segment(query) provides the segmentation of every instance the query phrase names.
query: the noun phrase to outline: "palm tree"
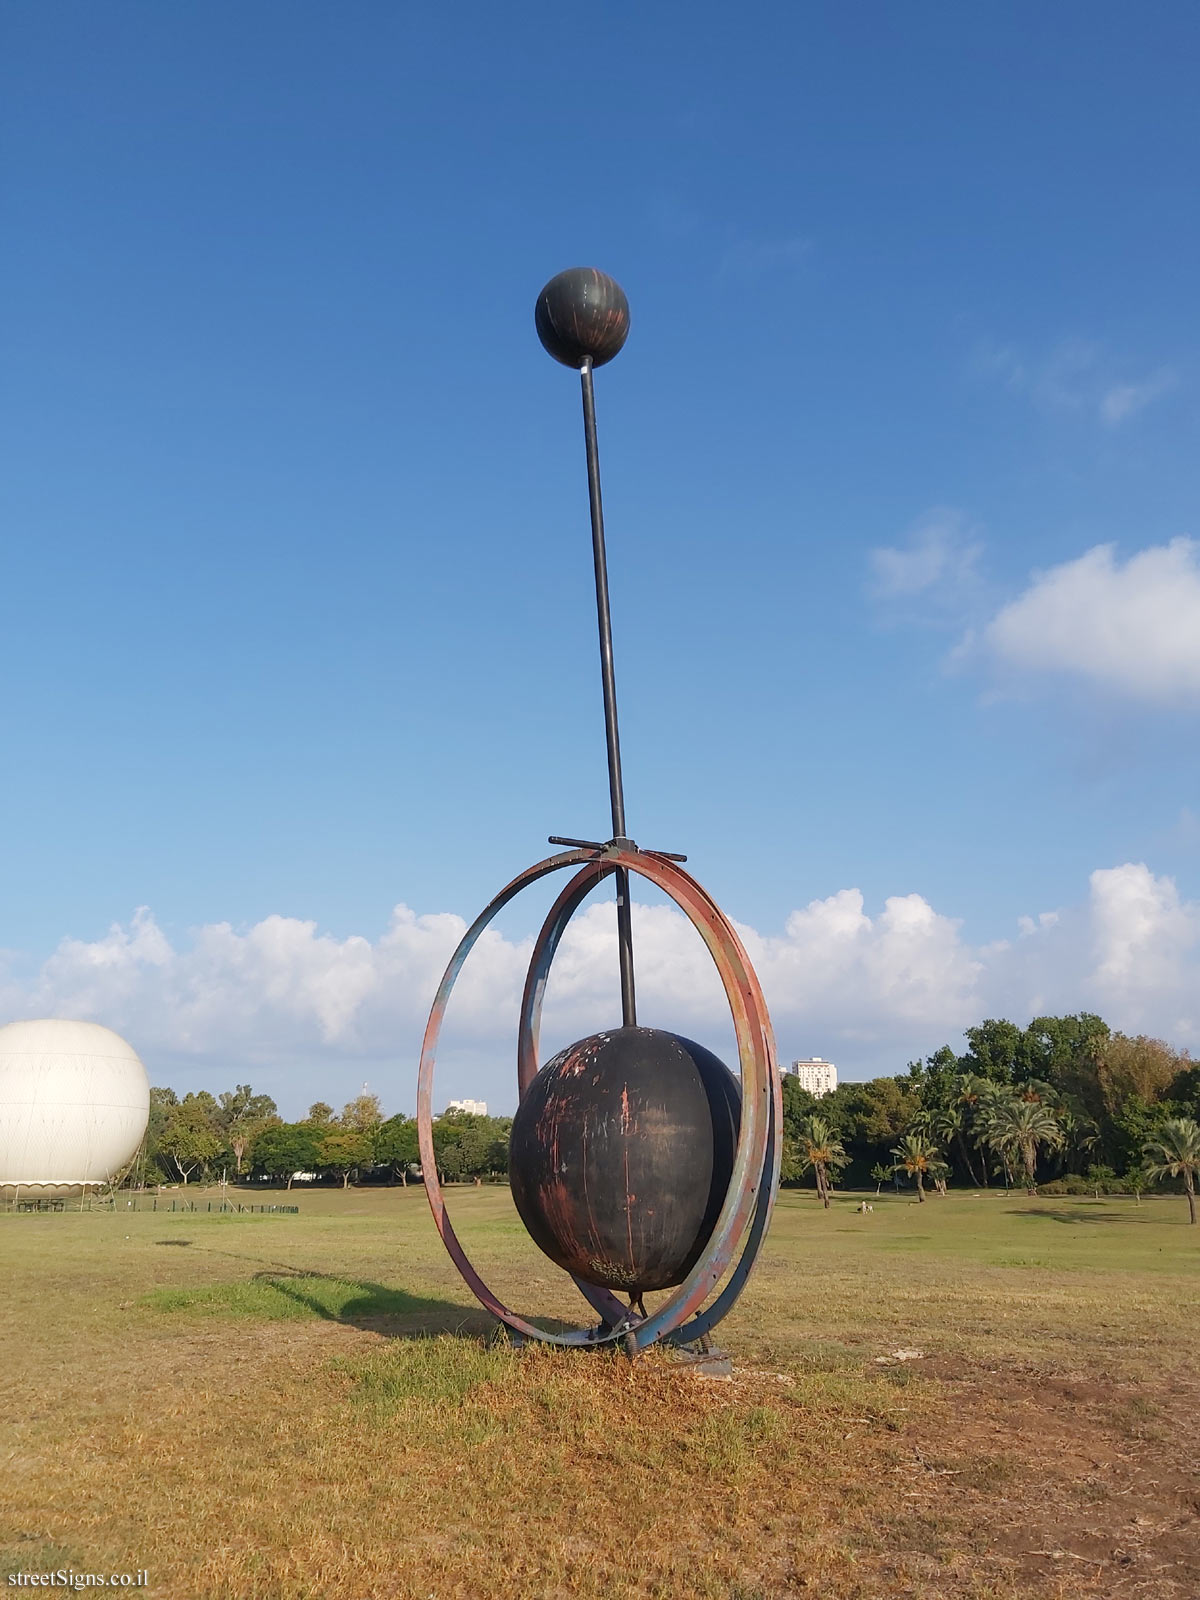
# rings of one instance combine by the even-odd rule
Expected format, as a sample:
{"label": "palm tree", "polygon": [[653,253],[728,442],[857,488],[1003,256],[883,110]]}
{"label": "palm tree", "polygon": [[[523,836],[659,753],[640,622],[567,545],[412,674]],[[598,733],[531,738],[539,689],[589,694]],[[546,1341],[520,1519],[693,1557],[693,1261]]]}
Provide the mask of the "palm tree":
{"label": "palm tree", "polygon": [[1147,1140],[1143,1148],[1146,1178],[1156,1183],[1166,1177],[1183,1177],[1188,1200],[1190,1223],[1196,1225],[1195,1175],[1200,1167],[1200,1124],[1187,1116],[1164,1121],[1155,1137]]}
{"label": "palm tree", "polygon": [[968,1104],[960,1093],[955,1101],[934,1113],[930,1123],[930,1131],[944,1143],[956,1142],[968,1173],[974,1183],[980,1186],[970,1159],[965,1137],[965,1132],[969,1115]]}
{"label": "palm tree", "polygon": [[1090,1154],[1098,1144],[1098,1131],[1094,1122],[1077,1114],[1070,1106],[1062,1106],[1056,1112],[1063,1135],[1063,1142],[1059,1165],[1060,1172],[1069,1170],[1078,1171],[1082,1165],[1084,1157]]}
{"label": "palm tree", "polygon": [[[987,1125],[990,1115],[1006,1096],[1004,1087],[993,1080],[973,1074],[966,1074],[961,1081],[960,1100],[969,1107],[973,1141],[980,1153],[983,1186],[989,1186]],[[1008,1162],[1001,1157],[1007,1187],[1010,1180]]]}
{"label": "palm tree", "polygon": [[810,1115],[801,1125],[799,1131],[799,1150],[801,1170],[813,1168],[818,1196],[827,1210],[830,1205],[830,1173],[845,1164],[847,1158],[842,1144],[835,1136],[829,1124],[816,1115]]}
{"label": "palm tree", "polygon": [[1036,1166],[1040,1147],[1058,1148],[1064,1138],[1056,1117],[1038,1100],[1013,1099],[999,1102],[989,1110],[985,1124],[985,1140],[1003,1159],[1007,1168],[1019,1159],[1025,1170],[1028,1192],[1037,1195]]}
{"label": "palm tree", "polygon": [[902,1137],[898,1146],[890,1152],[896,1159],[892,1170],[903,1170],[915,1179],[920,1203],[925,1202],[924,1177],[942,1164],[939,1150],[920,1132],[910,1132]]}
{"label": "palm tree", "polygon": [[1029,1078],[1016,1087],[1016,1097],[1023,1100],[1041,1103],[1051,1107],[1059,1097],[1053,1085],[1044,1080],[1033,1078]]}
{"label": "palm tree", "polygon": [[881,1192],[882,1183],[887,1180],[891,1173],[891,1169],[878,1162],[871,1170],[870,1177],[877,1182],[876,1194],[878,1198]]}

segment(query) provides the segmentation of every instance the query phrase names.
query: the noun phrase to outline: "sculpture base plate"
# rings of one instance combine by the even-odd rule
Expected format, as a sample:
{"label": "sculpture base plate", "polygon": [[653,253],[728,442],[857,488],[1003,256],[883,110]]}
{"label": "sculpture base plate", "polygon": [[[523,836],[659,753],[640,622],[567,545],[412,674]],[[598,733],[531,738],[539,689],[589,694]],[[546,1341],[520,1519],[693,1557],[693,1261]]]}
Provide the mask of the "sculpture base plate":
{"label": "sculpture base plate", "polygon": [[733,1375],[732,1359],[728,1353],[716,1347],[703,1348],[699,1343],[674,1348],[671,1353],[673,1362],[687,1371],[695,1378],[713,1380],[731,1380]]}

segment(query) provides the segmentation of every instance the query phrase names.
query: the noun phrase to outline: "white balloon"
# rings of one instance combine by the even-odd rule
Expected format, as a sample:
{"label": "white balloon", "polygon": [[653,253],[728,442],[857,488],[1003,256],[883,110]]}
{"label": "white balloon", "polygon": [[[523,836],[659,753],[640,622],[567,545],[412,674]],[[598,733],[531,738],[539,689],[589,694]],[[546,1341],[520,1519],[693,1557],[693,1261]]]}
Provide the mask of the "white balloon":
{"label": "white balloon", "polygon": [[147,1128],[150,1080],[134,1049],[114,1031],[93,1022],[44,1019],[14,1022],[0,1028],[0,1187],[74,1188],[108,1181],[135,1155]]}

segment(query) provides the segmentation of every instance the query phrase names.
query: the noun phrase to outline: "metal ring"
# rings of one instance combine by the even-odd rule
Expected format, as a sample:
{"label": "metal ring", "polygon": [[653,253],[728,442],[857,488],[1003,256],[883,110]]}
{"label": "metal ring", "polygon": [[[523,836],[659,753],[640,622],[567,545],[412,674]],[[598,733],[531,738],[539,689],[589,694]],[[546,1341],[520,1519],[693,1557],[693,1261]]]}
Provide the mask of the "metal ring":
{"label": "metal ring", "polygon": [[[535,942],[526,976],[519,1017],[517,1053],[518,1099],[522,1099],[538,1071],[538,1045],[542,1002],[551,964],[566,927],[583,900],[603,879],[616,871],[616,866],[596,856],[572,877],[551,908]],[[571,1273],[573,1283],[584,1298],[610,1327],[629,1324],[630,1308],[609,1289],[591,1284]]]}
{"label": "metal ring", "polygon": [[[568,922],[591,889],[606,875],[616,870],[617,863],[602,856],[571,879],[552,907],[535,942],[526,979],[518,1028],[518,1088],[522,1098],[538,1070],[538,1045],[542,1004],[550,968]],[[756,1260],[771,1215],[778,1189],[781,1154],[782,1100],[780,1075],[773,1065],[771,1101],[763,1168],[770,1181],[760,1186],[753,1215],[738,1262],[717,1299],[684,1325],[659,1336],[681,1345],[703,1337],[728,1313],[743,1289]],[[628,1308],[608,1291],[571,1275],[578,1290],[610,1325],[628,1314]],[[701,886],[676,866],[675,870],[705,898],[731,938],[741,946],[727,920]],[[746,970],[754,983],[758,1005],[764,1019],[768,1015],[757,977],[743,951]],[[771,1039],[771,1058],[774,1065],[774,1045]],[[671,858],[655,856],[660,862]]]}
{"label": "metal ring", "polygon": [[[675,864],[652,854],[613,845],[602,851],[575,850],[544,860],[512,880],[470,926],[451,959],[435,997],[423,1043],[418,1088],[418,1129],[424,1182],[436,1227],[459,1271],[482,1304],[508,1326],[527,1337],[562,1345],[609,1344],[632,1336],[639,1349],[661,1338],[685,1334],[702,1319],[686,1324],[727,1271],[748,1227],[751,1237],[732,1277],[704,1320],[710,1326],[731,1305],[747,1277],[770,1214],[778,1178],[778,1129],[780,1125],[780,1087],[768,1015],[756,975],[732,926],[704,890]],[[471,949],[496,914],[521,890],[551,872],[574,865],[582,869],[562,893],[543,928],[526,983],[518,1061],[527,1064],[538,1040],[526,1025],[538,1015],[550,958],[571,913],[595,883],[620,866],[652,881],[679,906],[703,938],[718,970],[733,1017],[742,1075],[742,1114],[736,1158],[725,1201],[713,1233],[687,1279],[654,1314],[629,1329],[626,1308],[613,1299],[623,1318],[604,1329],[581,1329],[550,1335],[513,1312],[498,1299],[475,1270],[454,1233],[438,1180],[432,1140],[432,1092],[437,1043],[449,996]]]}

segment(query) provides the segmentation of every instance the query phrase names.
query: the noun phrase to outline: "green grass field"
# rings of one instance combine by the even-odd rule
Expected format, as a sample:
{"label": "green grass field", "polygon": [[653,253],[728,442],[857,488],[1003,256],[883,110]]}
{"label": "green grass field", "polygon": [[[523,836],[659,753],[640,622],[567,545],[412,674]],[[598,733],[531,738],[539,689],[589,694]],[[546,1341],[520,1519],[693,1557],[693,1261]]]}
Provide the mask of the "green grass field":
{"label": "green grass field", "polygon": [[[432,1597],[488,1596],[883,1597],[1119,1596],[1137,1600],[1194,1600],[1200,1589],[1196,1445],[1200,1395],[1200,1239],[1180,1198],[1093,1201],[959,1194],[925,1203],[884,1194],[864,1217],[847,1196],[823,1213],[808,1192],[784,1192],[761,1265],[718,1337],[736,1360],[733,1382],[701,1382],[669,1360],[509,1349],[462,1285],[436,1239],[420,1189],[297,1192],[298,1216],[80,1212],[0,1216],[4,1359],[0,1408],[0,1573],[149,1571],[149,1593],[182,1597]],[[527,1240],[503,1188],[451,1190],[458,1231],[490,1282],[520,1310],[585,1322],[586,1306]]]}

